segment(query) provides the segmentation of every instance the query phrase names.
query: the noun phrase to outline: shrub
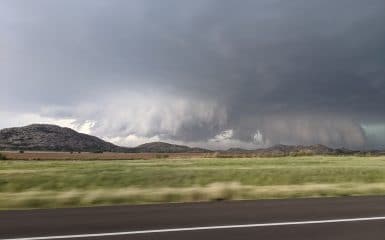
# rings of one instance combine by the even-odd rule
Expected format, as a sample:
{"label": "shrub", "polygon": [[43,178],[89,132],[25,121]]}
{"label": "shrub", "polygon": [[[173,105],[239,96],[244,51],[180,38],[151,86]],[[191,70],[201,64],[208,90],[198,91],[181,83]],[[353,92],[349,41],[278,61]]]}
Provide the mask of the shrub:
{"label": "shrub", "polygon": [[1,153],[0,154],[0,160],[6,160],[7,159],[5,155]]}

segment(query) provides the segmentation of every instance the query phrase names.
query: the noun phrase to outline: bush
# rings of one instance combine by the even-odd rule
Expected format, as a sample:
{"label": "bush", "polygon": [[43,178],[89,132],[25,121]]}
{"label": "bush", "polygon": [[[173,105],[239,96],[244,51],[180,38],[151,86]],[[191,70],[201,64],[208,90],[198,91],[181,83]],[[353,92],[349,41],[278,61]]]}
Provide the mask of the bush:
{"label": "bush", "polygon": [[0,160],[6,160],[7,159],[5,155],[1,153],[0,154]]}

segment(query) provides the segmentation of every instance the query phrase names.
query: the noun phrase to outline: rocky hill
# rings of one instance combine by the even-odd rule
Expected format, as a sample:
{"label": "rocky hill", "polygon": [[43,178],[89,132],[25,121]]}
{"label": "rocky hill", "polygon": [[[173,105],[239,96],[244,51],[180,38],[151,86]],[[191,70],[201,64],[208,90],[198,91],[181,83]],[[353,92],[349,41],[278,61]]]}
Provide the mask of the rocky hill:
{"label": "rocky hill", "polygon": [[111,143],[102,140],[96,137],[85,134],[79,133],[69,128],[65,128],[53,125],[41,124],[34,124],[24,127],[8,128],[0,130],[0,149],[5,150],[26,150],[49,151],[88,151],[92,152],[101,151],[121,151],[121,148]]}

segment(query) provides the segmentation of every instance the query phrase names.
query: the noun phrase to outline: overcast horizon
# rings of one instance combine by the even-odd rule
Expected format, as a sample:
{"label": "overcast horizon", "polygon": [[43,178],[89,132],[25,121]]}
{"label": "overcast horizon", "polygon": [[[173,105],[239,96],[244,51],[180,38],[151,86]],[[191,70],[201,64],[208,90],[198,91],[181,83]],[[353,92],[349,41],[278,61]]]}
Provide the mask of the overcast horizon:
{"label": "overcast horizon", "polygon": [[385,0],[327,0],[323,1],[307,0],[244,0],[199,0],[195,1],[173,0],[81,0],[2,0],[0,5],[0,82],[2,89],[0,96],[0,129],[38,123],[56,124],[97,136],[122,146],[136,146],[146,142],[161,141],[215,149],[224,149],[232,147],[260,148],[278,144],[302,145],[323,144],[332,147],[344,147],[354,149],[385,149]]}

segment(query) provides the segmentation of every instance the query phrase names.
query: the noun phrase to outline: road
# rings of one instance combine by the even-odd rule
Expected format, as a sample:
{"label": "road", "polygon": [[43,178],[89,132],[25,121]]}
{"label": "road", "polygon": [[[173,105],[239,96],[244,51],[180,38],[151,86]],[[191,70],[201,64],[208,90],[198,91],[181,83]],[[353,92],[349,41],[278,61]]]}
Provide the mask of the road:
{"label": "road", "polygon": [[65,209],[15,211],[0,211],[0,239],[34,240],[47,239],[109,239],[113,240],[120,239],[151,239],[164,240],[183,239],[187,240],[204,239],[265,239],[326,240],[336,239],[340,240],[385,239],[385,197],[348,197],[340,198],[244,201],[205,203],[175,204],[101,207]]}

